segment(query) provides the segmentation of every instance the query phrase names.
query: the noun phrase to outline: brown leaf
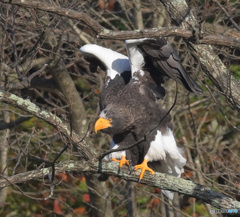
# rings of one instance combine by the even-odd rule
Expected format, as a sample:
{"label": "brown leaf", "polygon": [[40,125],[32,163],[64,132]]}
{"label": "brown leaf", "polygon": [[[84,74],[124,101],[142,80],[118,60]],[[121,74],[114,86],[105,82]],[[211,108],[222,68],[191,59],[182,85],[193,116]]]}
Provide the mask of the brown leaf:
{"label": "brown leaf", "polygon": [[75,208],[74,211],[77,213],[81,214],[85,212],[86,210],[86,208],[84,207],[77,207],[79,208]]}
{"label": "brown leaf", "polygon": [[90,195],[86,193],[85,194],[84,193],[82,197],[85,202],[90,202]]}
{"label": "brown leaf", "polygon": [[54,205],[54,212],[56,212],[58,214],[62,214],[62,211],[61,206],[58,200],[54,200],[53,207]]}

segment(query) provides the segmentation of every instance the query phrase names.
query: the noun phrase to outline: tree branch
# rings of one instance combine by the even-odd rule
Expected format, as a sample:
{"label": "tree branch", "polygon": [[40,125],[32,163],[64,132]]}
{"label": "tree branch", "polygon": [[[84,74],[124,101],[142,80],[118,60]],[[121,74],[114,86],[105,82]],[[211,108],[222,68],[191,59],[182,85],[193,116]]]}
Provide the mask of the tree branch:
{"label": "tree branch", "polygon": [[[141,182],[141,183],[160,188],[174,191],[201,199],[215,207],[220,208],[240,208],[240,203],[222,194],[212,190],[208,187],[197,184],[190,181],[174,177],[166,174],[157,173],[154,176],[146,174]],[[93,160],[88,161],[75,162],[69,161],[57,164],[55,168],[56,174],[58,174],[64,171],[71,172],[75,171],[76,172],[104,173],[109,175],[118,176],[130,181],[137,182],[139,172],[134,172],[138,175],[129,175],[126,169],[122,169],[118,175],[118,165],[113,162],[111,163],[94,163]],[[70,136],[70,132],[67,126],[57,117],[51,113],[40,109],[28,100],[24,100],[16,95],[0,91],[0,101],[5,102],[21,109],[45,121],[54,126],[68,137]],[[9,177],[2,177],[0,180],[0,187],[2,188],[14,184],[40,178],[51,173],[52,168],[41,169],[19,174]],[[79,137],[74,133],[72,133],[72,141],[78,144],[79,149],[90,159],[96,159],[95,154],[87,145],[82,145],[79,141]]]}
{"label": "tree branch", "polygon": [[[184,194],[200,199],[213,206],[217,208],[235,208],[240,209],[240,202],[233,200],[233,199],[213,190],[208,187],[197,184],[191,181],[165,174],[159,173],[155,173],[154,175],[147,174],[146,173],[140,183],[163,189],[175,191]],[[118,174],[118,165],[114,162],[99,162],[85,161],[83,162],[67,161],[56,164],[55,169],[56,174],[64,172],[83,172],[98,173],[102,173],[113,176],[117,176],[122,178],[128,181],[132,181],[137,183],[139,177],[139,173],[138,171],[131,175],[128,173],[128,169],[125,166]],[[45,168],[39,170],[35,170],[23,173],[18,174],[7,178],[3,177],[0,180],[0,188],[1,188],[18,183],[22,183],[28,181],[38,179],[46,176],[50,173],[51,175],[51,167]]]}
{"label": "tree branch", "polygon": [[0,130],[10,129],[15,127],[24,122],[32,118],[32,116],[24,116],[26,117],[21,117],[14,121],[8,122],[0,123]]}
{"label": "tree branch", "polygon": [[207,36],[203,36],[199,41],[200,44],[207,44],[212,45],[225,46],[240,49],[240,36],[239,34],[239,38],[235,37],[219,35],[205,35]]}
{"label": "tree branch", "polygon": [[71,141],[75,144],[80,152],[83,153],[86,159],[92,159],[96,154],[94,150],[90,148],[90,146],[85,143],[83,143],[82,138],[81,138],[75,133],[70,131],[69,126],[65,123],[59,118],[55,115],[45,110],[40,109],[38,106],[31,102],[27,99],[25,100],[13,94],[7,92],[1,91],[0,92],[0,102],[4,102],[13,106],[19,108],[24,111],[30,113],[30,114],[43,120],[59,130],[61,132]]}
{"label": "tree branch", "polygon": [[[8,160],[8,154],[9,146],[8,142],[10,137],[10,129],[6,129],[5,131],[2,131],[1,136],[1,140],[0,155],[0,159],[1,165],[0,163],[0,168],[2,175],[7,176],[8,176],[8,168],[7,164]],[[2,190],[0,196],[0,207],[3,207],[6,201],[7,196],[8,192],[8,188],[6,188]],[[10,116],[8,111],[3,111],[3,118],[6,123],[9,123],[10,121]],[[8,109],[8,105],[3,105],[4,109]]]}
{"label": "tree branch", "polygon": [[225,14],[226,16],[237,30],[240,31],[240,27],[238,25],[228,13],[226,10],[221,4],[218,0],[213,0],[221,9]]}
{"label": "tree branch", "polygon": [[[206,45],[196,44],[186,41],[188,45],[189,49],[191,49],[193,54],[196,56],[208,78],[210,78],[216,87],[220,90],[221,94],[225,96],[231,104],[233,108],[240,110],[240,96],[239,98],[240,86],[239,82],[232,76],[229,77],[230,72],[222,62],[220,58],[215,54],[213,49],[210,45]],[[197,34],[199,31],[199,27],[198,22],[194,16],[192,12],[188,6],[185,0],[174,1],[162,0],[161,1],[171,17],[177,22],[180,20],[183,22],[181,24],[184,29],[190,29],[194,30]]]}
{"label": "tree branch", "polygon": [[144,25],[143,20],[141,8],[141,1],[139,0],[133,0],[133,4],[134,16],[135,27],[138,29],[144,29]]}
{"label": "tree branch", "polygon": [[[15,5],[38,9],[44,11],[53,13],[62,16],[69,18],[78,20],[83,22],[96,32],[98,38],[103,39],[119,40],[134,39],[146,37],[155,37],[164,36],[162,37],[179,36],[188,39],[194,36],[191,30],[186,29],[178,27],[163,27],[159,29],[157,28],[139,30],[125,31],[114,31],[107,29],[99,24],[96,20],[86,14],[82,12],[75,11],[68,9],[45,3],[43,5],[41,1],[35,1],[27,0],[23,1],[19,0],[12,0],[10,3]],[[238,37],[232,37],[228,36],[228,37],[220,35],[205,35],[197,43],[217,45],[224,46],[228,46],[236,48],[240,48],[240,41]],[[168,9],[174,13],[174,10],[170,6],[175,7],[175,5],[169,3],[169,7],[167,4]],[[0,0],[0,2],[9,3],[9,0]],[[183,20],[184,16],[182,14],[180,20]],[[179,16],[174,16],[174,14],[170,14],[175,17],[179,19]]]}
{"label": "tree branch", "polygon": [[162,36],[166,37],[173,36],[179,36],[184,38],[188,38],[192,37],[192,32],[188,30],[183,30],[182,28],[176,27],[163,27],[159,29],[157,28],[147,29],[137,30],[117,31],[113,31],[106,29],[98,34],[98,37],[102,39],[120,40],[140,38],[147,37],[157,37]]}
{"label": "tree branch", "polygon": [[103,29],[103,27],[95,20],[86,14],[82,12],[75,11],[70,9],[63,8],[56,5],[49,4],[45,2],[40,1],[24,0],[25,1],[19,0],[10,0],[12,1],[5,0],[1,0],[1,2],[14,5],[23,6],[29,8],[39,9],[40,10],[56,14],[62,16],[82,21],[92,29],[96,32],[101,32]]}
{"label": "tree branch", "polygon": [[38,70],[31,74],[30,76],[26,78],[22,78],[22,81],[17,83],[10,83],[8,87],[5,89],[12,90],[18,90],[26,88],[28,88],[32,85],[31,84],[32,79],[36,77],[36,76],[40,76],[45,69],[46,69],[47,65],[48,64],[45,64],[41,67],[42,68]]}

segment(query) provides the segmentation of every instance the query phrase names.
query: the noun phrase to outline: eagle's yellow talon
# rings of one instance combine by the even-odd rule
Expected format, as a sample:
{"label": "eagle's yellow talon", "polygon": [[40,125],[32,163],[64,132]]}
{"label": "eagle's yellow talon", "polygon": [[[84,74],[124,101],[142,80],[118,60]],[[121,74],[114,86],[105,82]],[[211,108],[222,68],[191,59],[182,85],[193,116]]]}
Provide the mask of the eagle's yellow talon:
{"label": "eagle's yellow talon", "polygon": [[140,164],[135,166],[134,170],[136,170],[141,169],[141,173],[139,179],[140,181],[143,177],[146,170],[147,171],[151,172],[152,175],[155,173],[152,169],[148,167],[147,162],[148,162],[145,158],[144,161]]}
{"label": "eagle's yellow talon", "polygon": [[112,158],[112,161],[115,161],[119,163],[119,167],[122,167],[125,163],[125,165],[129,165],[129,161],[128,159],[127,161],[125,156],[122,156],[121,160],[118,160],[114,158]]}

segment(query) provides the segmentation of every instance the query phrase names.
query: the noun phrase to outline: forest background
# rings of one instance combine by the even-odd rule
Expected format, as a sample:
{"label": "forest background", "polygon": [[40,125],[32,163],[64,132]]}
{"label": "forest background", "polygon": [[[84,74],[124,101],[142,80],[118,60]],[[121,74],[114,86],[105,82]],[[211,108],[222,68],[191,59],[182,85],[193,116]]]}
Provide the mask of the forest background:
{"label": "forest background", "polygon": [[[71,0],[23,0],[0,0],[0,127],[1,131],[0,160],[0,216],[29,216],[33,217],[52,216],[165,216],[221,216],[211,213],[218,208],[240,208],[240,135],[239,131],[240,89],[240,2],[235,0],[227,1],[180,0],[176,1],[158,0],[87,0],[83,1]],[[187,164],[181,180],[162,174],[157,174],[152,177],[146,174],[141,184],[137,184],[138,173],[130,175],[126,167],[119,173],[115,162],[98,161],[99,156],[108,150],[111,139],[108,135],[100,133],[96,135],[93,131],[93,125],[99,113],[98,95],[104,83],[105,73],[98,68],[93,74],[79,51],[79,47],[92,42],[125,54],[124,39],[165,36],[176,49],[185,68],[203,89],[203,93],[199,96],[189,93],[183,87],[178,87],[176,103],[171,113],[177,145],[183,148]],[[175,100],[176,88],[175,82],[168,80],[165,85],[167,93],[162,104],[165,109],[170,109]],[[161,188],[177,191],[173,201],[166,201],[162,195]]]}

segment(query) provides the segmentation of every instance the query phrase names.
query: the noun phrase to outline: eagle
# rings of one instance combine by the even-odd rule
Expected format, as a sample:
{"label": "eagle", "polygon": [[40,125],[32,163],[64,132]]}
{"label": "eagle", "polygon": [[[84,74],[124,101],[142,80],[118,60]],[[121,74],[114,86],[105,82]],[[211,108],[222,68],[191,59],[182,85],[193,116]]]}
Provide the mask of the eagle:
{"label": "eagle", "polygon": [[[145,171],[149,171],[153,175],[155,171],[166,173],[178,177],[183,173],[186,160],[182,155],[181,151],[176,144],[172,129],[171,118],[167,111],[160,107],[159,100],[163,99],[166,93],[163,85],[167,76],[184,86],[187,90],[196,94],[200,94],[202,90],[197,84],[189,75],[181,64],[177,53],[167,40],[164,37],[154,38],[131,39],[125,41],[127,56],[126,56],[107,48],[92,44],[87,44],[80,48],[80,51],[83,55],[90,63],[90,69],[95,70],[98,65],[106,72],[106,81],[99,97],[100,112],[99,117],[95,124],[95,132],[101,131],[113,136],[112,149],[124,148],[140,140],[146,134],[145,139],[135,146],[122,151],[116,151],[111,154],[111,160],[118,162],[120,168],[125,164],[134,167],[134,170],[141,170],[139,181],[143,178]],[[164,194],[171,199],[173,198],[173,193],[163,189]]]}

